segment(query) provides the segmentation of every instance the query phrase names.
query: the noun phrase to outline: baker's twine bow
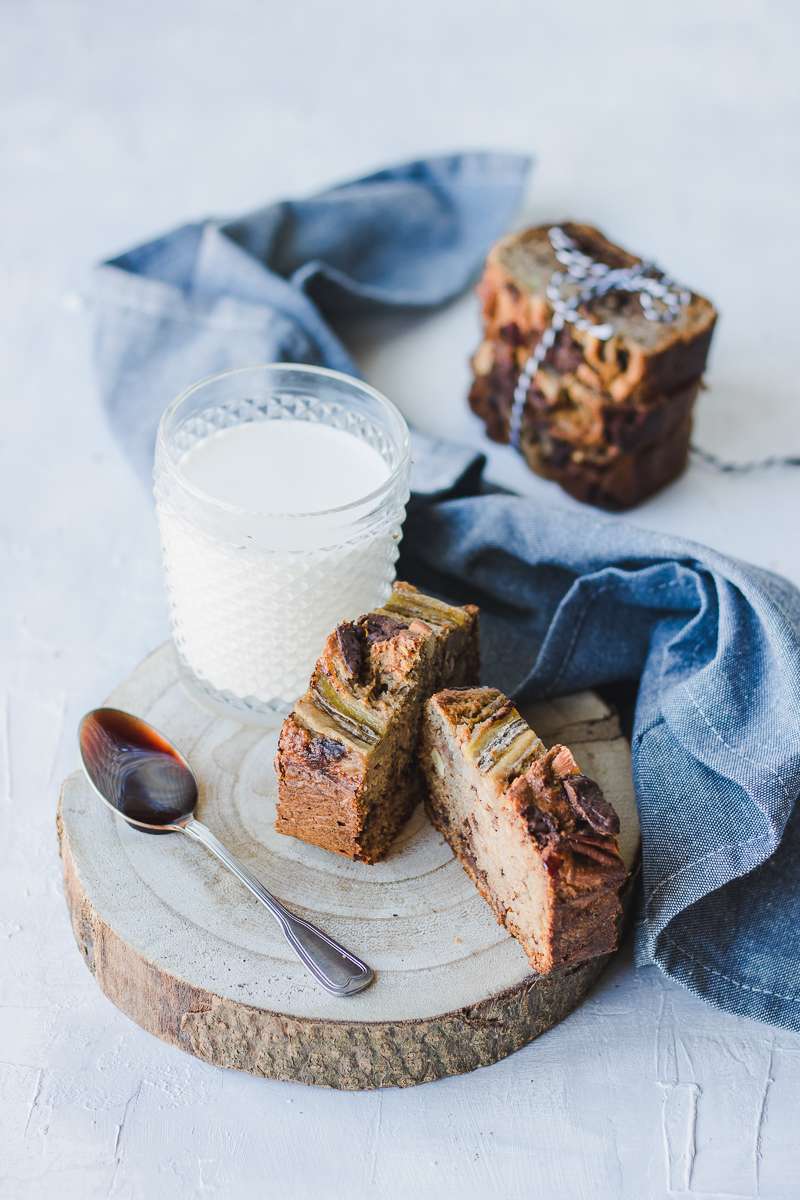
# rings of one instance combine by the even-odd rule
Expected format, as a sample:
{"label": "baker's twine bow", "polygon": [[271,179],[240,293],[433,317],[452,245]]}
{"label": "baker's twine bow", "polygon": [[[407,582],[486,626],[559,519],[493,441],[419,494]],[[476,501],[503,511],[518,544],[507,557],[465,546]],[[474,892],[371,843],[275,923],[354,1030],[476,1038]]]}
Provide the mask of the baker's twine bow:
{"label": "baker's twine bow", "polygon": [[552,309],[551,319],[521,371],[515,387],[510,417],[510,442],[520,449],[522,420],[529,391],[534,378],[564,327],[570,325],[604,341],[614,334],[614,325],[595,323],[582,312],[596,300],[613,292],[624,292],[637,294],[644,315],[648,320],[664,323],[674,321],[692,296],[651,262],[642,261],[629,267],[613,268],[584,254],[562,228],[553,226],[548,234],[556,259],[565,269],[552,272],[546,290],[546,296]]}

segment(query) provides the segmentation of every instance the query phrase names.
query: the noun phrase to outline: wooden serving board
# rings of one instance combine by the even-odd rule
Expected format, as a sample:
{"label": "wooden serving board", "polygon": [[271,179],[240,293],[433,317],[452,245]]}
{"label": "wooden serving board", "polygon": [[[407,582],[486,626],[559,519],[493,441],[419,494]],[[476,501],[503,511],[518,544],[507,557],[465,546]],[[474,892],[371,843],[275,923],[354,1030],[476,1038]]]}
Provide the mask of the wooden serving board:
{"label": "wooden serving board", "polygon": [[[290,951],[269,915],[202,847],[178,835],[154,836],[132,830],[97,799],[80,771],[63,783],[58,820],[66,896],[77,942],[102,991],[145,1030],[209,1062],[273,1078],[351,1089],[414,1084],[488,1065],[518,1049],[563,1018],[582,1000],[607,960],[599,959],[547,978],[534,975],[516,942],[509,938],[419,808],[386,861],[373,866],[355,863],[276,833],[273,827],[276,788],[272,762],[278,734],[223,719],[196,705],[183,688],[170,644],[149,656],[108,701],[145,718],[166,734],[190,761],[202,786],[198,815],[282,899],[364,957],[377,972],[377,981],[359,997],[336,999],[319,988]],[[528,709],[526,714],[544,741],[569,743],[587,774],[597,778],[620,812],[622,853],[631,868],[638,856],[639,837],[628,746],[609,707],[593,693],[584,693]]]}

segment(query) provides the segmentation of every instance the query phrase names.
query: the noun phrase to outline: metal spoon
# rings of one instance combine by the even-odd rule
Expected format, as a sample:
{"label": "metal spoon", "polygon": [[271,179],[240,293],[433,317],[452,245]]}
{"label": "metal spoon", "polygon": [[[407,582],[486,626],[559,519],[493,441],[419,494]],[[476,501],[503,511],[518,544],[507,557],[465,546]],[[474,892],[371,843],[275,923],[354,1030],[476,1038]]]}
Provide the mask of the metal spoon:
{"label": "metal spoon", "polygon": [[365,989],[374,979],[371,968],[309,922],[289,911],[241,864],[193,814],[198,798],[197,782],[186,760],[161,734],[143,720],[116,708],[98,708],[88,713],[81,721],[79,732],[80,755],[89,781],[100,798],[135,828],[154,834],[180,832],[203,844],[259,899],[276,919],[291,947],[323,987],[336,996],[351,996]]}

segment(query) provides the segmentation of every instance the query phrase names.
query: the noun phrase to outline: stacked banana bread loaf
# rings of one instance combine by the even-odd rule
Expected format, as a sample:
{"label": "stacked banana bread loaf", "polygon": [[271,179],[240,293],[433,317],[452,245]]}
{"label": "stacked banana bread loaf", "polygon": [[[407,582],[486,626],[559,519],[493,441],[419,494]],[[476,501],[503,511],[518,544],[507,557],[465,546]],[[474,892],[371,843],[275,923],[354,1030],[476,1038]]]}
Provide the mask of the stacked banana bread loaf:
{"label": "stacked banana bread loaf", "polygon": [[[533,471],[556,481],[578,499],[609,509],[629,508],[676,477],[686,465],[694,409],[717,315],[711,302],[692,292],[670,321],[649,320],[636,293],[612,291],[593,302],[587,318],[613,327],[613,334],[603,341],[587,329],[566,325],[527,390],[520,431],[520,448]],[[484,338],[472,360],[474,377],[469,403],[495,441],[508,441],[514,393],[522,371],[554,312],[546,293],[554,272],[562,271],[546,224],[503,239],[491,250],[478,291],[483,305]],[[613,244],[593,227],[564,221],[559,227],[589,258],[616,269],[637,266],[642,260]]]}

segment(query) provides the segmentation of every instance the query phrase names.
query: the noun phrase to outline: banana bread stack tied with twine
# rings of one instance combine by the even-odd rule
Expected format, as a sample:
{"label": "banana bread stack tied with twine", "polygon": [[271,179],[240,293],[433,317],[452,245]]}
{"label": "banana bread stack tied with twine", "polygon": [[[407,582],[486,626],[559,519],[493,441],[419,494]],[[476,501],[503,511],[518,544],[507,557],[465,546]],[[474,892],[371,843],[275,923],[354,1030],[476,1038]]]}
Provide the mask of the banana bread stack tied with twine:
{"label": "banana bread stack tied with twine", "polygon": [[489,437],[517,445],[534,471],[557,482],[575,498],[610,510],[632,507],[679,475],[688,458],[694,404],[699,391],[718,313],[707,298],[679,286],[655,266],[617,246],[592,226],[568,222],[535,227],[500,240],[490,252],[478,291],[483,309],[484,338],[472,359],[474,379],[469,398],[472,410],[484,420]]}

